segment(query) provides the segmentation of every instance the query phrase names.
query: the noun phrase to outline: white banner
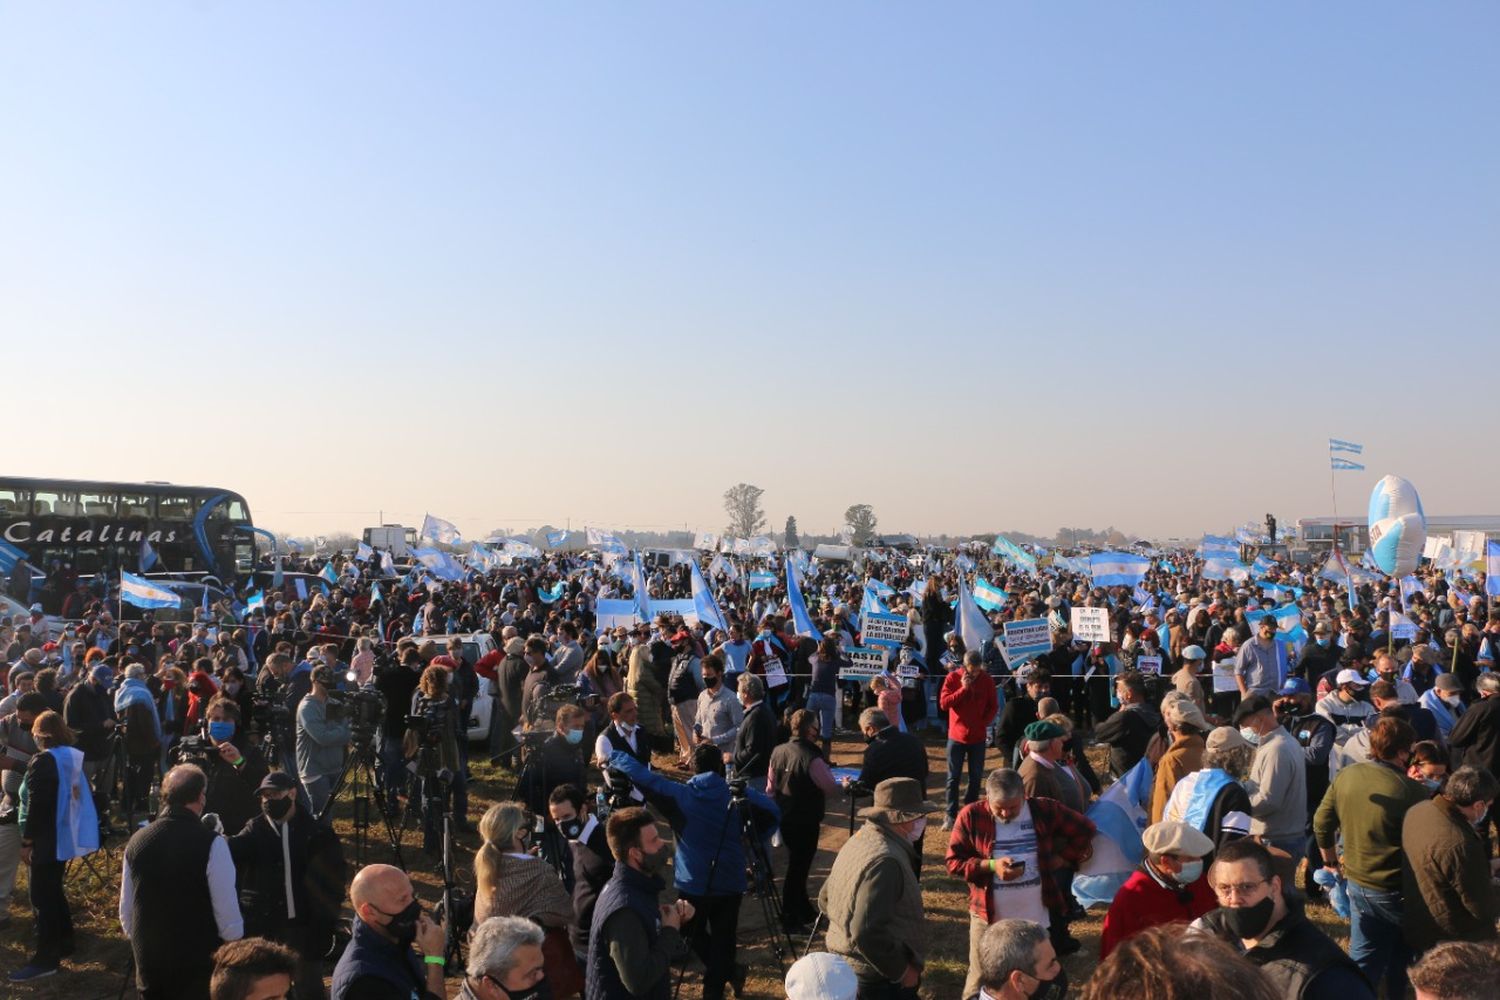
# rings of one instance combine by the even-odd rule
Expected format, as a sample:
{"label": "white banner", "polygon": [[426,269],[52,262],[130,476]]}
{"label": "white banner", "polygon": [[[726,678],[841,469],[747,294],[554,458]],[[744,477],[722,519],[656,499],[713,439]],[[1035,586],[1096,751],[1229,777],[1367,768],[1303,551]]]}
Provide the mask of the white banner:
{"label": "white banner", "polygon": [[839,673],[839,679],[865,680],[884,671],[888,654],[887,650],[875,647],[848,647],[844,652],[850,661],[850,665],[841,669]]}
{"label": "white banner", "polygon": [[1081,641],[1105,643],[1112,642],[1108,608],[1074,607],[1071,611],[1071,630],[1074,638]]}

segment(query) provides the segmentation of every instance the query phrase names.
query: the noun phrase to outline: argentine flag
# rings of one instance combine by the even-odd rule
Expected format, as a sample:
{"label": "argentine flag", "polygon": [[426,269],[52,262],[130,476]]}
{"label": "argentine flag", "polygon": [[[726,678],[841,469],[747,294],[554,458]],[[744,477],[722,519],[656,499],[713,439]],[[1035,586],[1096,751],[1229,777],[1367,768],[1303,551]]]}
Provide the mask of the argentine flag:
{"label": "argentine flag", "polygon": [[787,587],[787,601],[791,610],[794,626],[798,634],[820,639],[820,634],[810,616],[800,585],[800,570],[795,560],[787,559],[785,568]]}
{"label": "argentine flag", "polygon": [[974,585],[973,596],[975,603],[987,610],[994,611],[1002,609],[1008,599],[1008,594],[1004,590],[982,578],[977,578]]}
{"label": "argentine flag", "polygon": [[369,545],[360,540],[357,544],[355,556],[355,561],[360,562],[364,562],[370,560],[374,553],[373,549]]}
{"label": "argentine flag", "polygon": [[1362,454],[1363,448],[1362,444],[1357,444],[1339,439],[1329,438],[1329,447],[1330,453],[1337,452],[1345,452],[1358,455]]}
{"label": "argentine flag", "polygon": [[324,564],[318,575],[329,584],[337,585],[338,581],[338,577],[330,561]]}
{"label": "argentine flag", "polygon": [[1087,810],[1086,815],[1096,826],[1092,855],[1078,870],[1073,882],[1073,895],[1084,908],[1112,902],[1117,891],[1139,865],[1145,854],[1142,835],[1149,822],[1147,811],[1153,788],[1153,770],[1149,761],[1144,757],[1125,776],[1110,786]]}
{"label": "argentine flag", "polygon": [[1486,547],[1486,595],[1491,598],[1500,597],[1500,542],[1488,541]]}
{"label": "argentine flag", "polygon": [[727,623],[707,582],[696,560],[691,562],[691,579],[692,599],[699,621],[710,627],[727,632]]}
{"label": "argentine flag", "polygon": [[181,597],[169,590],[158,586],[143,578],[122,570],[121,575],[121,598],[124,602],[143,609],[180,608],[182,603]]}
{"label": "argentine flag", "polygon": [[1306,642],[1308,638],[1303,622],[1300,609],[1294,605],[1287,605],[1276,609],[1273,613],[1277,624],[1278,638],[1287,642]]}
{"label": "argentine flag", "polygon": [[986,644],[994,638],[994,629],[979,609],[962,577],[960,576],[956,604],[957,619],[956,630],[963,641],[966,650],[982,652]]}
{"label": "argentine flag", "polygon": [[537,597],[545,604],[551,604],[555,603],[562,598],[565,588],[565,582],[560,579],[549,589],[544,590],[539,587],[537,590]]}
{"label": "argentine flag", "polygon": [[642,620],[648,623],[652,621],[649,592],[647,585],[647,579],[640,553],[637,551],[631,566],[631,580],[634,591],[633,597]]}
{"label": "argentine flag", "polygon": [[1133,586],[1142,582],[1150,566],[1150,560],[1146,557],[1118,552],[1095,553],[1090,556],[1090,571],[1096,586]]}
{"label": "argentine flag", "polygon": [[443,519],[435,518],[429,514],[424,516],[424,521],[419,535],[420,539],[429,540],[435,544],[454,544],[461,540],[461,535],[455,525]]}
{"label": "argentine flag", "polygon": [[869,586],[864,589],[860,612],[881,613],[886,613],[890,610],[876,591]]}
{"label": "argentine flag", "polygon": [[1006,559],[1029,571],[1034,571],[1037,564],[1037,558],[1003,535],[997,535],[992,547],[993,553]]}
{"label": "argentine flag", "polygon": [[54,759],[58,774],[58,788],[56,822],[56,861],[67,861],[88,855],[99,849],[99,822],[88,780],[83,771],[84,757],[82,752],[72,747],[56,747],[47,751]]}

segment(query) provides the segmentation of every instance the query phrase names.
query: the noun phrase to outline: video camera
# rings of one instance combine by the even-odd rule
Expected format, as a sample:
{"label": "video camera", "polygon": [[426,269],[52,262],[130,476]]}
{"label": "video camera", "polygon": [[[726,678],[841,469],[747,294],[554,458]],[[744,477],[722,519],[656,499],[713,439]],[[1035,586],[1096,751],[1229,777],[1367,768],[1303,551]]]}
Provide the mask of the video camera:
{"label": "video camera", "polygon": [[578,684],[559,684],[546,689],[532,702],[526,721],[533,725],[540,721],[551,722],[560,707],[575,705],[587,711],[594,711],[600,703],[600,698],[593,694],[585,695]]}
{"label": "video camera", "polygon": [[212,766],[213,762],[220,759],[217,748],[208,736],[198,733],[182,736],[172,748],[171,755],[174,764],[195,764],[206,769]]}
{"label": "video camera", "polygon": [[339,690],[328,692],[327,715],[330,719],[341,718],[348,715],[353,734],[356,739],[366,739],[373,735],[385,719],[386,701],[383,693],[371,688],[358,688],[351,690]]}
{"label": "video camera", "polygon": [[634,806],[640,804],[631,797],[635,787],[627,774],[613,767],[606,767],[605,773],[608,779],[604,789],[605,797],[605,803],[610,811]]}

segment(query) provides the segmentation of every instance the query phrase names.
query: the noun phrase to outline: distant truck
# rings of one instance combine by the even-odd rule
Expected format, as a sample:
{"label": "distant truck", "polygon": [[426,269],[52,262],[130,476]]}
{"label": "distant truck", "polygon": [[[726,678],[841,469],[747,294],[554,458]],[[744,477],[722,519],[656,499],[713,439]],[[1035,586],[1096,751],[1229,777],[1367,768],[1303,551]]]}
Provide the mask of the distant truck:
{"label": "distant truck", "polygon": [[412,527],[406,527],[399,524],[387,524],[376,527],[366,527],[363,532],[363,542],[371,547],[390,551],[395,558],[404,558],[409,556],[417,541],[417,530]]}

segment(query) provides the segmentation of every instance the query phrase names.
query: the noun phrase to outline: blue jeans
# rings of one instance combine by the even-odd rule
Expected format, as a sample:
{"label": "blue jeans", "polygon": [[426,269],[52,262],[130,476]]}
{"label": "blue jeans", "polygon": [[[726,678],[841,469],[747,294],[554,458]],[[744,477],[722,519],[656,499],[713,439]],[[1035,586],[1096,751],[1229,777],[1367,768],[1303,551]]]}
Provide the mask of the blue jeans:
{"label": "blue jeans", "polygon": [[977,801],[982,783],[986,746],[983,741],[971,744],[960,743],[949,739],[946,748],[947,769],[946,790],[946,815],[950,821],[955,819],[960,807],[958,793],[959,779],[966,761],[968,765],[968,782],[963,804],[968,804]]}
{"label": "blue jeans", "polygon": [[1351,913],[1350,956],[1376,990],[1382,978],[1387,981],[1387,997],[1404,997],[1408,981],[1407,970],[1411,957],[1402,933],[1403,905],[1401,892],[1392,890],[1375,890],[1360,885],[1351,879],[1347,884]]}
{"label": "blue jeans", "polygon": [[805,709],[816,714],[820,722],[821,731],[825,739],[832,740],[835,729],[835,715],[836,695],[811,692],[807,696]]}

